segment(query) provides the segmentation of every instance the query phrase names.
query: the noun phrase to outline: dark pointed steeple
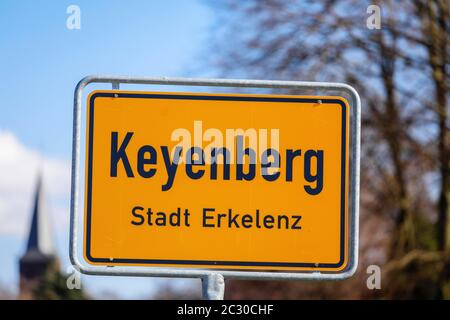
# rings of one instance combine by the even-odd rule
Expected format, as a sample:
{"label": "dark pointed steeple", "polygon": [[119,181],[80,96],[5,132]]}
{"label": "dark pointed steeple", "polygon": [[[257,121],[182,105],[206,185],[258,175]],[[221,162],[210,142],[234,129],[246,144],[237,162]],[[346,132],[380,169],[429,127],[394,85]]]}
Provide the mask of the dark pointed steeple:
{"label": "dark pointed steeple", "polygon": [[34,197],[34,201],[32,214],[32,218],[27,245],[26,252],[33,252],[40,253],[44,255],[54,255],[54,249],[51,225],[49,218],[48,209],[46,204],[44,191],[43,189],[42,176],[39,176],[37,185]]}
{"label": "dark pointed steeple", "polygon": [[29,230],[28,240],[26,250],[21,259],[22,262],[45,261],[54,257],[56,253],[54,247],[52,231],[48,209],[46,204],[42,178],[40,174],[35,191],[32,214],[31,223]]}
{"label": "dark pointed steeple", "polygon": [[33,200],[33,205],[31,222],[26,250],[19,262],[20,272],[20,292],[19,297],[22,299],[33,299],[34,291],[44,280],[45,276],[49,271],[58,272],[59,268],[59,262],[55,252],[49,214],[47,210],[43,185],[42,176],[39,176]]}

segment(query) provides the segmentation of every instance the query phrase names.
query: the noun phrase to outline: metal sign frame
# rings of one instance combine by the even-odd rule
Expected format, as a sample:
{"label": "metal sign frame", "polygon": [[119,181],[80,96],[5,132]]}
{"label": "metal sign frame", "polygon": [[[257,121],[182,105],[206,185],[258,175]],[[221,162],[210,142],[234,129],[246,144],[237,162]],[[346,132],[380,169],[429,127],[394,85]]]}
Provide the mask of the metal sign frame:
{"label": "metal sign frame", "polygon": [[[223,299],[224,289],[224,278],[231,279],[272,280],[343,280],[349,278],[355,273],[358,262],[359,232],[359,197],[360,175],[360,147],[361,105],[359,96],[355,89],[347,84],[337,83],[291,81],[220,79],[175,78],[161,77],[96,76],[95,76],[87,76],[77,84],[74,95],[72,155],[71,192],[70,219],[70,234],[69,253],[71,262],[81,273],[91,275],[128,276],[168,277],[181,278],[201,278],[203,282],[203,296],[208,299]],[[79,216],[78,199],[79,194],[81,117],[83,90],[91,83],[111,83],[113,90],[118,90],[121,84],[169,85],[180,86],[247,88],[297,89],[323,91],[336,91],[349,95],[351,99],[350,136],[351,141],[350,160],[351,167],[350,180],[350,199],[349,254],[349,264],[345,271],[338,273],[308,272],[274,272],[242,271],[162,267],[97,266],[86,265],[79,260],[78,253],[78,220]]]}

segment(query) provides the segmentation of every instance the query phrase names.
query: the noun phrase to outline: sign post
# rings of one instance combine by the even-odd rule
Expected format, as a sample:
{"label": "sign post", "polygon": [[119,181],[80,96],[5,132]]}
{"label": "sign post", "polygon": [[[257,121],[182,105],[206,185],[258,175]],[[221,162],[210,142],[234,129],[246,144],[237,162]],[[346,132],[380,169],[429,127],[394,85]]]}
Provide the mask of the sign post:
{"label": "sign post", "polygon": [[[224,299],[224,279],[338,280],[350,277],[356,271],[358,241],[360,111],[360,100],[355,90],[346,84],[280,81],[205,79],[107,77],[96,76],[82,79],[75,90],[72,173],[70,259],[82,273],[127,276],[201,277],[204,299]],[[130,91],[118,90],[121,83],[157,85],[241,87],[327,91],[327,95],[232,94]],[[97,90],[89,93],[86,105],[86,122],[84,188],[80,187],[80,150],[83,89],[90,83],[111,83],[114,90]],[[78,206],[84,202],[82,213]],[[79,190],[85,190],[82,199]]]}

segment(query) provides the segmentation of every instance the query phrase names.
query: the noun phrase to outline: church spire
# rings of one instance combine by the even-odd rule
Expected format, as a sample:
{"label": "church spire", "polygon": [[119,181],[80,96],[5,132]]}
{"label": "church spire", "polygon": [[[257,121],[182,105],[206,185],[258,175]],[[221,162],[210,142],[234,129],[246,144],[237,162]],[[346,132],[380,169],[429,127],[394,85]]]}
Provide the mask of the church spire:
{"label": "church spire", "polygon": [[31,223],[26,250],[25,254],[19,259],[20,283],[20,291],[19,298],[24,299],[31,299],[36,297],[36,291],[46,280],[46,275],[50,272],[59,272],[59,261],[56,255],[53,243],[52,231],[49,217],[46,205],[44,189],[41,175],[39,175],[36,188],[35,190]]}
{"label": "church spire", "polygon": [[52,231],[49,217],[48,208],[46,204],[44,191],[43,187],[42,176],[39,175],[34,197],[33,211],[27,246],[25,254],[33,252],[34,254],[39,253],[43,255],[54,255],[55,251],[53,242]]}

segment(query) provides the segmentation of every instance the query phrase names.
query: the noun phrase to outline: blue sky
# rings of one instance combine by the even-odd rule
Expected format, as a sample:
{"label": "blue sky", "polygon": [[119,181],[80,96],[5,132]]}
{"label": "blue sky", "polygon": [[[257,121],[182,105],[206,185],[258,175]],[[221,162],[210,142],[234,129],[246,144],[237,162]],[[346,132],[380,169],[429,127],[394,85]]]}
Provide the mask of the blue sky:
{"label": "blue sky", "polygon": [[[0,68],[2,75],[0,82],[0,99],[2,106],[0,125],[15,132],[26,145],[38,148],[44,152],[68,158],[70,154],[70,144],[71,108],[74,86],[84,75],[101,73],[112,74],[141,75],[184,75],[190,71],[202,53],[211,21],[211,12],[199,1],[38,1],[8,0],[0,2]],[[81,8],[81,30],[66,29],[67,7],[73,3]]]}
{"label": "blue sky", "polygon": [[[35,177],[31,163],[46,163],[50,170],[48,181],[50,204],[55,204],[55,231],[60,255],[64,266],[68,265],[67,255],[68,239],[67,217],[69,204],[67,174],[71,156],[72,113],[73,93],[76,83],[83,77],[90,74],[104,74],[150,76],[199,76],[202,72],[201,60],[207,49],[207,41],[213,22],[212,11],[201,1],[80,1],[42,1],[2,0],[0,4],[0,107],[0,191],[0,223],[9,227],[0,228],[0,284],[15,290],[18,282],[17,259],[22,254],[25,244],[24,233],[28,227],[28,221],[31,208],[31,194]],[[156,290],[162,280],[100,277],[83,277],[83,284],[94,293],[109,291],[123,297],[147,297]],[[81,30],[66,29],[67,7],[73,3],[81,8]],[[174,285],[199,284],[191,281],[170,280]],[[8,173],[15,187],[8,186],[8,177]],[[56,186],[59,182],[65,184],[60,187]],[[18,201],[9,200],[17,196]]]}

